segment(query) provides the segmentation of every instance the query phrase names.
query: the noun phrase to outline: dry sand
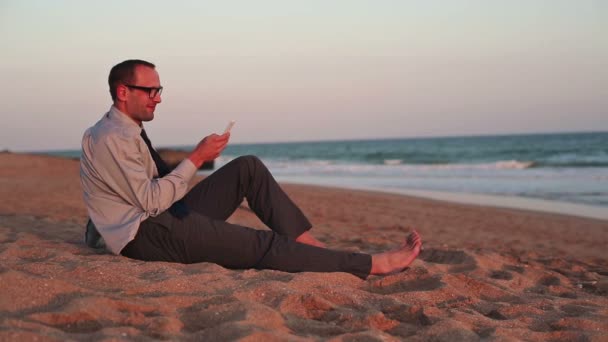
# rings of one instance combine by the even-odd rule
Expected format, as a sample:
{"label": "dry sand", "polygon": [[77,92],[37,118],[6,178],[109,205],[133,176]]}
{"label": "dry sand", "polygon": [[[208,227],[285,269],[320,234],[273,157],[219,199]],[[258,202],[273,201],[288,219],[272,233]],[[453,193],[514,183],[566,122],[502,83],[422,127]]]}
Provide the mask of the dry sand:
{"label": "dry sand", "polygon": [[[285,184],[285,189],[315,224],[313,234],[333,248],[374,252],[397,246],[409,230],[416,228],[424,239],[425,250],[406,272],[385,277],[371,277],[365,281],[345,273],[286,273],[269,270],[231,270],[209,263],[187,265],[159,262],[142,262],[87,248],[82,242],[86,213],[81,197],[77,161],[43,156],[0,153],[0,340],[139,340],[158,339],[183,340],[334,340],[338,341],[417,340],[453,341],[458,340],[575,340],[608,341],[608,221],[595,220],[534,212],[456,204],[388,194]],[[244,205],[228,221],[258,228],[264,227]]]}

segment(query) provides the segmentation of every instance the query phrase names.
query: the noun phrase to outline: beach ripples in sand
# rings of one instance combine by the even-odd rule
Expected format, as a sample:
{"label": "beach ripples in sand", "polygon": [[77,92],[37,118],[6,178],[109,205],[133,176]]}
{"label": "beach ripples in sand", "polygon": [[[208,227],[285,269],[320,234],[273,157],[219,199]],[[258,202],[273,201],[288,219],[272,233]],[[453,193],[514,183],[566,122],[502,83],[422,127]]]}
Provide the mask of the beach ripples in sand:
{"label": "beach ripples in sand", "polygon": [[[608,262],[603,252],[608,226],[602,221],[510,210],[472,207],[390,195],[301,186],[286,186],[287,190],[314,222],[316,235],[329,245],[352,250],[371,251],[390,248],[415,225],[425,240],[425,249],[409,269],[402,273],[363,280],[345,273],[286,273],[270,270],[232,270],[206,263],[187,265],[159,262],[142,262],[89,249],[81,242],[85,217],[83,207],[73,210],[71,200],[56,201],[56,194],[19,207],[6,188],[0,191],[6,200],[0,211],[0,340],[98,340],[123,339],[214,340],[404,340],[470,341],[487,339],[508,340],[605,340],[608,336]],[[54,184],[77,182],[77,167],[69,161],[52,161],[67,172]],[[264,228],[244,206],[230,218],[232,222]],[[21,191],[21,195],[45,188],[33,177]],[[46,177],[46,191],[53,191],[53,177]],[[68,191],[61,195],[71,198],[80,194]],[[0,173],[4,182],[18,176],[7,176]]]}
{"label": "beach ripples in sand", "polygon": [[[524,263],[517,256],[495,253],[431,248],[406,272],[385,277],[370,277],[366,282],[348,274],[285,273],[271,270],[230,270],[208,263],[189,265],[158,262],[142,262],[105,254],[88,253],[85,246],[75,246],[58,238],[42,237],[27,231],[27,219],[2,215],[0,221],[5,230],[16,239],[3,243],[0,308],[3,316],[1,336],[5,338],[27,338],[35,335],[58,339],[121,338],[201,339],[228,340],[242,338],[338,338],[400,339],[404,338],[449,340],[458,339],[472,340],[498,336],[520,339],[579,339],[604,337],[608,330],[602,323],[608,315],[608,293],[597,284],[606,277],[589,270],[597,266],[574,261],[538,259],[528,254]],[[78,225],[47,221],[47,229],[81,233]]]}

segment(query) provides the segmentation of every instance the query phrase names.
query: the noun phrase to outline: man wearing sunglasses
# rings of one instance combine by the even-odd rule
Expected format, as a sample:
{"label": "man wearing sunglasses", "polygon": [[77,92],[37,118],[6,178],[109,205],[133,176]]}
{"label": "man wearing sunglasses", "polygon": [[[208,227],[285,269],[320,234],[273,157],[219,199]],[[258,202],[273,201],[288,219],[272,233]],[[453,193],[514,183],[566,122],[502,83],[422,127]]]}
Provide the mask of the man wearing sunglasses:
{"label": "man wearing sunglasses", "polygon": [[[85,202],[90,218],[87,228],[87,240],[99,233],[112,253],[140,260],[178,262],[184,263],[211,262],[230,268],[274,269],[290,272],[312,271],[317,272],[348,272],[362,278],[372,274],[385,274],[403,270],[417,257],[421,247],[421,239],[416,232],[411,233],[398,249],[374,255],[345,252],[327,249],[309,233],[311,224],[299,208],[291,201],[259,159],[252,156],[239,157],[224,166],[188,190],[188,183],[202,164],[218,157],[229,141],[230,133],[212,134],[202,139],[188,157],[172,170],[163,161],[153,147],[143,127],[143,123],[153,120],[156,106],[161,103],[162,86],[154,64],[140,60],[128,60],[113,66],[108,79],[113,104],[98,122],[85,132],[82,143],[81,178]],[[263,231],[226,223],[226,219],[237,209],[245,198],[255,213],[271,230]]]}

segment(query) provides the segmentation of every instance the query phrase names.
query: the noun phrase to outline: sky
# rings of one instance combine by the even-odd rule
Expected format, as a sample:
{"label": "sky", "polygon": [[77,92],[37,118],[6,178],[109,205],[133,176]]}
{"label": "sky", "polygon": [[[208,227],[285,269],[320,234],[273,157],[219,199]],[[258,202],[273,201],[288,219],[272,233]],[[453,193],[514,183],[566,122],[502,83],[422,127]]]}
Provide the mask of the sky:
{"label": "sky", "polygon": [[106,78],[112,66],[126,59],[137,58],[155,63],[164,89],[154,120],[144,125],[156,146],[194,145],[206,135],[223,130],[229,120],[237,120],[231,135],[231,143],[269,142],[524,133],[539,132],[608,131],[608,2],[600,0],[428,1],[355,0],[261,1],[60,1],[0,0],[0,117],[0,150],[25,151],[79,149],[83,131],[95,123],[112,106]]}

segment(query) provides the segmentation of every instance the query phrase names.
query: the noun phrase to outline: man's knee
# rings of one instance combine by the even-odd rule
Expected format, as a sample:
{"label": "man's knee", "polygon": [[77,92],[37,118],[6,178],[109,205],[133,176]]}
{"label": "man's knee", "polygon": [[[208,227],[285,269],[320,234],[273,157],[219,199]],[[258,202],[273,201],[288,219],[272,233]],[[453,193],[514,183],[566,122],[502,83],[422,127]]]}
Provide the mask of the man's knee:
{"label": "man's knee", "polygon": [[250,170],[256,170],[261,169],[265,170],[267,169],[265,165],[263,163],[257,156],[251,155],[247,155],[245,156],[241,156],[236,159],[238,163],[242,165],[247,167]]}

